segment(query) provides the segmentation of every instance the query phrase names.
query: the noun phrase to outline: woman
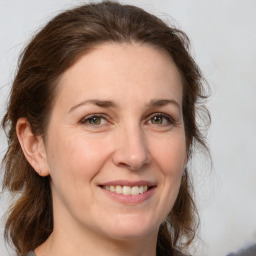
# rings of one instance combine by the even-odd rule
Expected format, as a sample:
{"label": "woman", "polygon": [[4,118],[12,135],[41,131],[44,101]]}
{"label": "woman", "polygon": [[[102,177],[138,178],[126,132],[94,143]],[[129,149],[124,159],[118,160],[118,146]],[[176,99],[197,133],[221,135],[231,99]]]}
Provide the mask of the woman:
{"label": "woman", "polygon": [[196,210],[192,197],[192,190],[186,166],[196,143],[207,148],[196,122],[196,104],[204,97],[200,71],[188,52],[188,40],[185,34],[179,30],[169,27],[159,19],[139,8],[106,1],[101,3],[85,5],[62,13],[49,22],[33,39],[23,52],[12,89],[7,112],[1,124],[8,134],[9,146],[3,161],[5,168],[3,188],[20,194],[10,210],[5,229],[5,236],[15,247],[18,255],[148,255],[182,255],[179,251],[185,251],[194,238],[197,225]]}

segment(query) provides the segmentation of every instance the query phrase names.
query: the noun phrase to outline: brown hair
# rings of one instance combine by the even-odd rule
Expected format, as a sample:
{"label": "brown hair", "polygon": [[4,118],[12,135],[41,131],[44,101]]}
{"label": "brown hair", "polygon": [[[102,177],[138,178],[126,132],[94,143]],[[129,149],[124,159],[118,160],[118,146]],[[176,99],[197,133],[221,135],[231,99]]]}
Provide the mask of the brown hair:
{"label": "brown hair", "polygon": [[[188,52],[189,42],[187,37],[182,31],[168,26],[163,21],[141,9],[130,5],[124,5],[114,2],[105,1],[101,3],[85,5],[63,12],[50,21],[32,40],[25,49],[20,58],[18,70],[12,86],[7,112],[2,121],[2,125],[8,135],[8,149],[2,162],[5,169],[3,183],[3,188],[19,195],[10,209],[5,228],[5,238],[15,246],[18,255],[24,255],[29,251],[34,249],[46,240],[53,230],[52,198],[51,197],[50,178],[37,175],[24,156],[16,134],[16,123],[19,118],[24,117],[28,120],[32,131],[35,135],[45,135],[51,109],[54,103],[54,99],[59,76],[68,68],[83,54],[97,44],[105,42],[134,42],[151,45],[165,51],[172,58],[179,70],[183,80],[183,113],[188,153],[198,143],[207,149],[204,137],[200,132],[196,121],[197,105],[205,98],[202,83],[202,77],[199,69]],[[185,172],[177,199],[172,210],[160,227],[157,244],[157,252],[162,255],[173,255],[173,248],[183,249],[193,241],[197,227],[197,213],[193,198],[192,186],[187,172]]]}

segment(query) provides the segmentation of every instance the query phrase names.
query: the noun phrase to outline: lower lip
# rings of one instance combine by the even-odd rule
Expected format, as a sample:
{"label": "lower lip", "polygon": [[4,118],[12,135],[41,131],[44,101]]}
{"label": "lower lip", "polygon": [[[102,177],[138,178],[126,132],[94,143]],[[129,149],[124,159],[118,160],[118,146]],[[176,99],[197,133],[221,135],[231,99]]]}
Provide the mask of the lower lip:
{"label": "lower lip", "polygon": [[153,187],[145,192],[141,194],[137,195],[126,195],[120,194],[103,189],[105,188],[100,187],[103,192],[109,197],[121,203],[130,204],[137,204],[141,203],[145,201],[151,197],[155,191],[156,187]]}

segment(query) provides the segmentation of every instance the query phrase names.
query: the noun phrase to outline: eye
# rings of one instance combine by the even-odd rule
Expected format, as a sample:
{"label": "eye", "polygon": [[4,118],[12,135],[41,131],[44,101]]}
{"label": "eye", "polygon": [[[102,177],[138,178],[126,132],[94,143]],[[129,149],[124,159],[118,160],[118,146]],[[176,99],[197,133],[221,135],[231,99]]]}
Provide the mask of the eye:
{"label": "eye", "polygon": [[167,126],[173,124],[174,122],[172,118],[168,115],[161,113],[158,113],[151,115],[149,120],[149,124],[158,125],[163,125]]}
{"label": "eye", "polygon": [[97,115],[93,114],[95,115],[90,115],[83,118],[80,122],[81,123],[86,125],[95,126],[99,126],[105,124],[107,122],[106,118],[101,115]]}
{"label": "eye", "polygon": [[164,118],[161,116],[155,116],[151,118],[151,123],[154,124],[162,124],[164,122]]}

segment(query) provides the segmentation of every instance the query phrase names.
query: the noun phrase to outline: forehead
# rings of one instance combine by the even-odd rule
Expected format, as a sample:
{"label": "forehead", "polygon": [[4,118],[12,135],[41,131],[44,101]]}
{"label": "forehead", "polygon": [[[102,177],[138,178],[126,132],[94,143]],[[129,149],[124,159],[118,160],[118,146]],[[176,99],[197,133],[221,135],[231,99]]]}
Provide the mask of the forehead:
{"label": "forehead", "polygon": [[73,102],[83,97],[89,97],[97,95],[99,97],[108,97],[117,98],[123,95],[138,97],[142,95],[149,98],[154,96],[158,97],[166,96],[166,93],[173,95],[181,100],[182,96],[182,84],[181,77],[177,68],[169,54],[162,50],[147,44],[125,43],[120,44],[114,43],[106,43],[97,46],[87,53],[83,55],[68,69],[61,75],[58,85],[57,99],[61,97],[73,97]]}

